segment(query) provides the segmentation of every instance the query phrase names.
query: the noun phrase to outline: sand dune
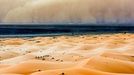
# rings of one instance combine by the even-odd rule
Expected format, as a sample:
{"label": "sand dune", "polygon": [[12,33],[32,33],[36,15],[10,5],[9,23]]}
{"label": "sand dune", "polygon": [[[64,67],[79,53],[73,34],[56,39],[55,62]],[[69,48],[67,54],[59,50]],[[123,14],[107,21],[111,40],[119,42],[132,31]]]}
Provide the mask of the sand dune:
{"label": "sand dune", "polygon": [[[0,45],[0,71],[0,75],[134,75],[134,47],[134,43],[131,41],[134,41],[134,35],[132,34],[112,34],[110,35],[107,34],[103,35],[93,35],[73,36],[65,36],[49,37],[45,37],[25,38],[1,38]],[[10,44],[14,41],[17,41],[12,44]]]}
{"label": "sand dune", "polygon": [[1,23],[132,23],[134,18],[134,9],[133,0],[0,0],[0,19]]}

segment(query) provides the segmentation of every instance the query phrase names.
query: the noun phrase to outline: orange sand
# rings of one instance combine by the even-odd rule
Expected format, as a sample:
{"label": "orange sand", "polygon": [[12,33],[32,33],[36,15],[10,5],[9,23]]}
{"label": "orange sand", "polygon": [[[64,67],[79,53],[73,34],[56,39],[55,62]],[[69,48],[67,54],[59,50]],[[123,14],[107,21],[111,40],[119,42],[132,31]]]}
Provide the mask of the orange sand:
{"label": "orange sand", "polygon": [[73,36],[65,36],[49,37],[45,37],[25,38],[1,38],[0,41],[0,75],[134,75],[134,34],[107,34],[103,35],[93,35]]}

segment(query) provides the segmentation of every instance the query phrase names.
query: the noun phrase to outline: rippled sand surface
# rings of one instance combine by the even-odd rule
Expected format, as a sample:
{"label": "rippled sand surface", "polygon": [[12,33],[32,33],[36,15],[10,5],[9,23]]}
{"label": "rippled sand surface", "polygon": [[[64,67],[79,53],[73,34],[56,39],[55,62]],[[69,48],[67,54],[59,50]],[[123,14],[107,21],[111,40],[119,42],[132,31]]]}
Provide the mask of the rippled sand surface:
{"label": "rippled sand surface", "polygon": [[70,36],[66,36],[48,37],[44,37],[24,38],[1,38],[0,41],[0,75],[134,75],[134,34],[130,34],[126,33],[128,34],[113,34],[93,35],[88,35]]}

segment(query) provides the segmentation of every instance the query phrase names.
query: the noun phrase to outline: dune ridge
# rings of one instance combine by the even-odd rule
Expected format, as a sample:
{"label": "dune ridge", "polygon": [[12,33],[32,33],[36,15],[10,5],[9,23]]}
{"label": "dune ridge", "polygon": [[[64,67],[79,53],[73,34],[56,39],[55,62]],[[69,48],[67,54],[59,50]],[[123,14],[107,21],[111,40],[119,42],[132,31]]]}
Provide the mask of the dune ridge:
{"label": "dune ridge", "polygon": [[134,46],[134,34],[130,34],[126,33],[128,34],[113,34],[93,35],[88,35],[70,36],[66,36],[48,37],[44,37],[24,38],[1,38],[0,41],[0,75],[134,75]]}

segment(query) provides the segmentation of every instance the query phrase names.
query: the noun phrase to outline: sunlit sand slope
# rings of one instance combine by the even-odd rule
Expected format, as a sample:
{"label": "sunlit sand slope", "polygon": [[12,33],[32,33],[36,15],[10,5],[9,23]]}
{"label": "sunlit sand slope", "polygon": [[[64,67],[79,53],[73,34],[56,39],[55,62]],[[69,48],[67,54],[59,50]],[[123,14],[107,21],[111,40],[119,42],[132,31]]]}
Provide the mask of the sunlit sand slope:
{"label": "sunlit sand slope", "polygon": [[65,36],[49,37],[45,37],[25,38],[6,38],[0,39],[0,75],[134,75],[134,34],[107,34],[103,35],[93,35],[73,36]]}
{"label": "sunlit sand slope", "polygon": [[133,23],[134,17],[134,9],[133,0],[0,0],[0,21],[3,23]]}

